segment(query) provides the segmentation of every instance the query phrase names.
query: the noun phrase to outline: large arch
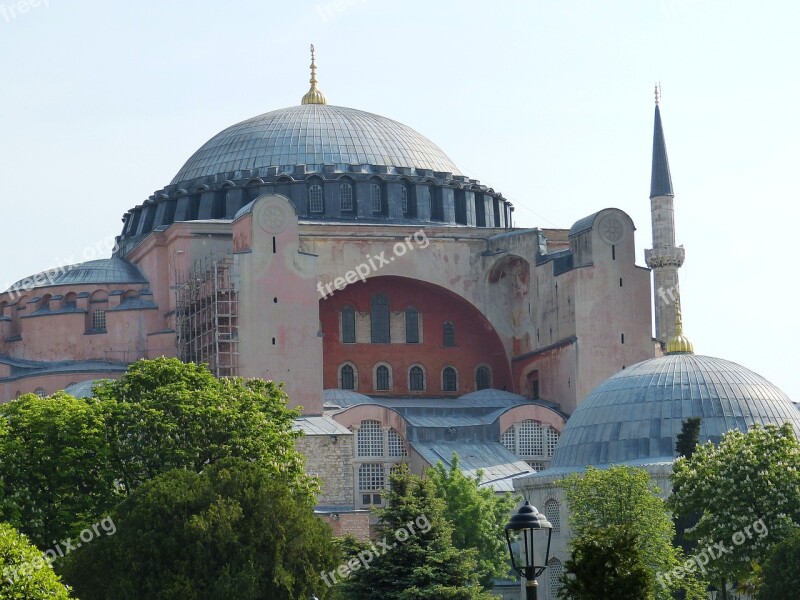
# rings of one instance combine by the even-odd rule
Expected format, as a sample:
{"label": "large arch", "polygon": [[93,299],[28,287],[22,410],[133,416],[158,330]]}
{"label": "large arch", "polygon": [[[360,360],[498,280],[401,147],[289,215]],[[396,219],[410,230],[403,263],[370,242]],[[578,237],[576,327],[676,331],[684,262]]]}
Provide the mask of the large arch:
{"label": "large arch", "polygon": [[[459,394],[475,391],[475,383],[472,377],[462,375],[472,373],[476,364],[487,364],[491,369],[494,387],[510,389],[514,387],[509,361],[500,336],[482,312],[459,295],[440,286],[409,278],[389,275],[373,277],[362,283],[357,282],[320,301],[320,317],[323,335],[323,380],[325,389],[337,387],[337,367],[346,360],[353,362],[361,373],[370,373],[375,362],[385,362],[391,366],[394,384],[391,394],[409,394],[408,371],[415,364],[422,364],[432,379],[422,396],[441,396],[439,375],[445,367],[454,367],[462,376]],[[369,308],[371,299],[376,294],[385,294],[389,303],[389,342],[372,342]],[[347,307],[355,307],[356,343],[342,343],[340,313]],[[417,343],[406,342],[405,310],[412,303],[418,312],[421,334]],[[455,327],[455,346],[444,345],[442,337],[442,325],[450,321]],[[381,393],[364,380],[355,391],[373,395]]]}

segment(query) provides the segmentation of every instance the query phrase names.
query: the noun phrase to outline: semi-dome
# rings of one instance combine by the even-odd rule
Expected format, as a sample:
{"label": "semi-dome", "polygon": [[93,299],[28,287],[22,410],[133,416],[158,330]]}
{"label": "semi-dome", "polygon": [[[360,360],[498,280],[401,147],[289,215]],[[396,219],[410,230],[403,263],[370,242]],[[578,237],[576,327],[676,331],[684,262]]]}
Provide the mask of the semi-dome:
{"label": "semi-dome", "polygon": [[684,420],[690,417],[701,417],[700,442],[719,442],[723,433],[733,429],[746,431],[755,424],[765,425],[791,423],[800,438],[800,411],[780,389],[759,375],[744,367],[726,360],[687,353],[678,353],[644,361],[621,371],[596,387],[582,402],[569,419],[553,455],[551,468],[581,468],[586,466],[625,463],[643,464],[673,460],[675,443]]}
{"label": "semi-dome", "polygon": [[227,128],[213,137],[191,156],[173,180],[172,185],[204,177],[244,170],[265,170],[269,167],[304,165],[350,164],[423,169],[460,175],[460,171],[449,157],[436,145],[418,132],[396,121],[367,112],[350,108],[313,103],[276,110],[246,120]]}

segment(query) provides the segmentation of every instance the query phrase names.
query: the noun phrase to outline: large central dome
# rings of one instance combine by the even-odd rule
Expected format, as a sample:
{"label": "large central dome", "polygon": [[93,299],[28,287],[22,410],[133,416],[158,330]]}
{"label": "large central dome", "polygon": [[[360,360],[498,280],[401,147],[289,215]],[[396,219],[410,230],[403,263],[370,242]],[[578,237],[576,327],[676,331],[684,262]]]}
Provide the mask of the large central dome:
{"label": "large central dome", "polygon": [[192,155],[171,183],[175,184],[228,172],[290,165],[361,164],[394,167],[407,167],[461,175],[459,169],[441,149],[421,134],[398,122],[378,115],[350,108],[320,104],[307,104],[272,111],[238,123],[217,134]]}

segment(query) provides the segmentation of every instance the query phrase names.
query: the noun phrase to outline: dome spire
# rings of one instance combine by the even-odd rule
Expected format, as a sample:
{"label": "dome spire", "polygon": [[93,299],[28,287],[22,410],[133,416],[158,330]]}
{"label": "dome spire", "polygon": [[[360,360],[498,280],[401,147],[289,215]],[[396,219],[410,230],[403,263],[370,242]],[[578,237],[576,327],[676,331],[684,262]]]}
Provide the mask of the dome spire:
{"label": "dome spire", "polygon": [[680,304],[680,297],[678,297],[675,302],[676,326],[676,335],[670,339],[667,344],[666,349],[666,354],[677,354],[682,353],[693,354],[693,344],[683,335],[682,322],[682,316]]}
{"label": "dome spire", "polygon": [[302,97],[301,104],[305,105],[308,104],[328,104],[324,94],[316,88],[317,81],[316,77],[315,50],[313,44],[310,46],[311,58],[310,68],[311,72],[310,83],[311,85],[309,91]]}

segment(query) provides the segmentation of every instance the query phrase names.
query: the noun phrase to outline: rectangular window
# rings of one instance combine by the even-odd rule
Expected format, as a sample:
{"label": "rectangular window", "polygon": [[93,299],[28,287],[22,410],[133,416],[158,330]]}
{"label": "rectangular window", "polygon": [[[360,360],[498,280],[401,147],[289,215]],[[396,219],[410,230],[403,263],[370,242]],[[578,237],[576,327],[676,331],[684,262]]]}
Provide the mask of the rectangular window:
{"label": "rectangular window", "polygon": [[380,185],[376,184],[371,184],[370,189],[371,189],[372,209],[374,213],[381,213],[383,209],[382,199],[381,194],[381,189]]}
{"label": "rectangular window", "polygon": [[309,198],[309,211],[312,213],[322,213],[324,208],[323,203],[323,197],[322,188],[319,184],[310,186],[308,194]]}
{"label": "rectangular window", "polygon": [[342,326],[342,343],[356,343],[355,318],[355,310],[351,307],[347,307],[341,312]]}
{"label": "rectangular window", "polygon": [[418,312],[414,309],[407,309],[405,314],[406,336],[406,343],[411,343],[415,344],[419,343],[419,323]]}

